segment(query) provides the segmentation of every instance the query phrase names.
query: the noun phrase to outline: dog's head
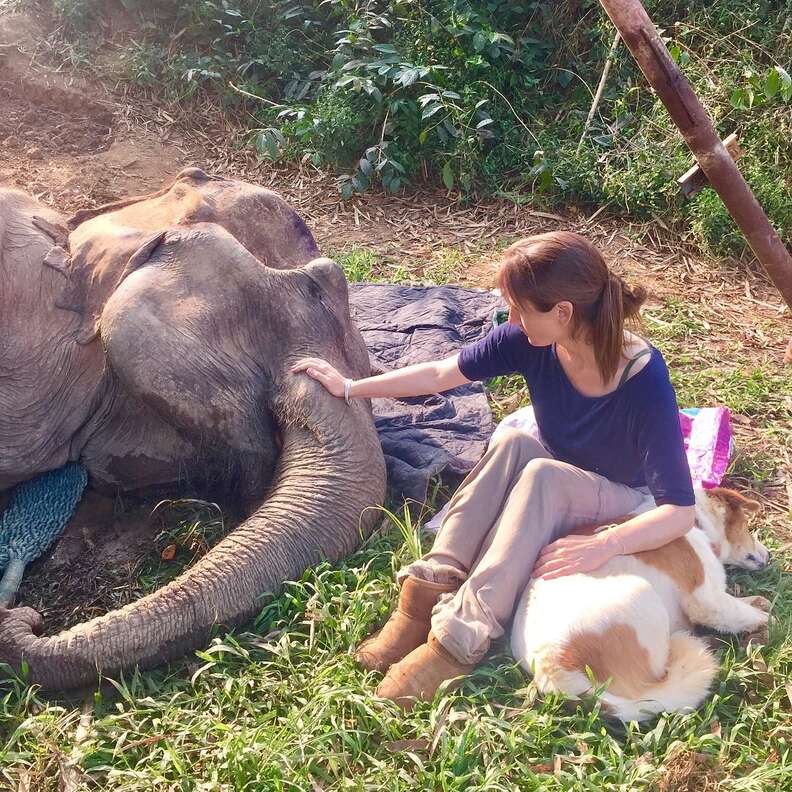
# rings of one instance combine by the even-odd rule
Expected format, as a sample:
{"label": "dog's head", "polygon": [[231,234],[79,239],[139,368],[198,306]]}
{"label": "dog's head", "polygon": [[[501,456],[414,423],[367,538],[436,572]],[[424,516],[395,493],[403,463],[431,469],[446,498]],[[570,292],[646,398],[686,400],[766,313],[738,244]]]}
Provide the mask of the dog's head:
{"label": "dog's head", "polygon": [[762,569],[769,561],[769,552],[755,537],[748,528],[748,515],[759,511],[760,504],[731,489],[716,487],[718,488],[696,490],[696,517],[698,526],[706,533],[712,544],[716,554],[723,563],[751,570]]}

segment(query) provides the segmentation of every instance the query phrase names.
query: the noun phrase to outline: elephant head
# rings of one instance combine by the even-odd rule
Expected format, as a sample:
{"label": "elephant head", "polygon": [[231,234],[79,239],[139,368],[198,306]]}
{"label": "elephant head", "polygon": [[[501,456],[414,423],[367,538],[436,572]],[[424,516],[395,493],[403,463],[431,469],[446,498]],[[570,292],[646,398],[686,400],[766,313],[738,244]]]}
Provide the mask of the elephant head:
{"label": "elephant head", "polygon": [[[105,295],[80,297],[97,340],[84,337],[78,342],[102,344],[107,374],[98,416],[84,442],[84,460],[105,459],[91,474],[97,478],[112,467],[122,487],[131,442],[117,440],[143,433],[148,453],[163,466],[227,465],[247,502],[258,502],[247,518],[180,578],[134,603],[51,637],[38,637],[40,617],[25,606],[0,612],[0,660],[18,667],[26,661],[31,682],[58,689],[90,684],[98,676],[132,666],[151,667],[201,644],[214,624],[237,625],[258,611],[262,593],[271,592],[322,559],[335,560],[351,552],[372,524],[385,487],[384,461],[367,402],[335,399],[309,377],[290,373],[291,364],[305,355],[324,357],[350,376],[365,376],[369,370],[368,354],[349,314],[346,282],[340,268],[327,258],[305,259],[316,250],[312,240],[292,268],[267,267],[250,239],[244,245],[222,218],[163,216],[166,222],[157,231],[137,228],[136,249],[110,276],[96,279]],[[77,227],[71,241],[73,293],[80,295],[79,267],[91,271],[86,249],[106,249]]]}

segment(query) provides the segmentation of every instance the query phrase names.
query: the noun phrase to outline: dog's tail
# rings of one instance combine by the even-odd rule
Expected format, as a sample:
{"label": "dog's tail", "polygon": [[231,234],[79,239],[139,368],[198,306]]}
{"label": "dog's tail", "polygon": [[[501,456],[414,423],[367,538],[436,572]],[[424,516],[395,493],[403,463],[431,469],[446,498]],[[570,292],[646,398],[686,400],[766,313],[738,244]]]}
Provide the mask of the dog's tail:
{"label": "dog's tail", "polygon": [[600,697],[607,712],[624,721],[645,720],[660,712],[689,711],[695,708],[703,701],[718,670],[716,659],[704,641],[682,630],[670,635],[668,665],[666,673],[661,681],[647,681],[645,688],[634,698],[626,698],[606,692]]}

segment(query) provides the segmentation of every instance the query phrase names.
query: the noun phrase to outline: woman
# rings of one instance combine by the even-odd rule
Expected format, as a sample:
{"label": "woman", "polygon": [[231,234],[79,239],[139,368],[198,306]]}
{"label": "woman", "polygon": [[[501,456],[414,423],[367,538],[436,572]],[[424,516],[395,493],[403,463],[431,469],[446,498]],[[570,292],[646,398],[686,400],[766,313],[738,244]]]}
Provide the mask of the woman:
{"label": "woman", "polygon": [[[646,295],[643,289],[632,289],[608,269],[599,251],[581,236],[570,232],[553,232],[524,239],[507,248],[496,279],[509,308],[509,321],[455,356],[356,381],[349,380],[324,361],[309,358],[294,365],[293,372],[306,372],[337,397],[407,397],[444,391],[471,381],[515,373],[525,375],[542,439],[512,430],[502,433],[455,493],[431,552],[398,573],[401,588],[398,607],[382,630],[361,645],[355,656],[366,669],[388,670],[376,693],[408,707],[416,698],[431,699],[442,682],[469,673],[509,624],[517,600],[532,575],[550,577],[595,570],[616,555],[655,549],[683,535],[693,526],[695,502],[679,424],[677,402],[661,352],[624,328],[625,321],[636,317]],[[655,508],[590,536],[568,534],[583,524],[608,524],[642,506],[651,494]]]}

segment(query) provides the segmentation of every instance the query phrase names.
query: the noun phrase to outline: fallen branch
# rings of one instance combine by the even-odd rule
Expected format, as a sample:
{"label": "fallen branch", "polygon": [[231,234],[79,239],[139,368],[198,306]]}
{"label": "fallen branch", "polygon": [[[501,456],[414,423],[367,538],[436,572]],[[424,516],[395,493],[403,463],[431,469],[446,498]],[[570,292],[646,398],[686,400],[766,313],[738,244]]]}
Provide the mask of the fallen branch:
{"label": "fallen branch", "polygon": [[575,153],[579,153],[585,138],[588,132],[602,97],[604,89],[618,44],[620,40],[620,34],[617,30],[615,34],[605,62],[602,74],[588,115]]}

